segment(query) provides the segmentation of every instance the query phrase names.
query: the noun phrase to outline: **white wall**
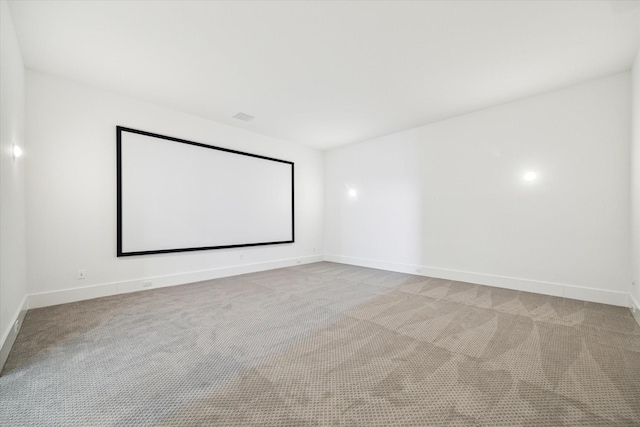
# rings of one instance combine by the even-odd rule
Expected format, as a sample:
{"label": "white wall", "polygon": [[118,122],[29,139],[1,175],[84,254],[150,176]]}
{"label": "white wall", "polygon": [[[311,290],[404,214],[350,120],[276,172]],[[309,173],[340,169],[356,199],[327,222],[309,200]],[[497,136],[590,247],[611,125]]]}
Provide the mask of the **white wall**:
{"label": "white wall", "polygon": [[[630,74],[624,73],[608,77],[327,152],[325,159],[325,252],[329,260],[365,265],[434,276],[622,305],[626,305],[628,292],[629,204]],[[527,170],[538,171],[539,179],[528,184],[522,177]],[[347,186],[358,190],[357,198],[348,197]]]}
{"label": "white wall", "polygon": [[[24,129],[25,123],[24,66],[14,29],[9,9],[5,1],[0,1],[0,128],[0,293],[0,349],[9,336],[13,325],[23,307],[27,293],[26,276],[25,194],[25,157],[13,159],[13,145],[16,144],[26,150],[25,146]],[[0,353],[0,370],[4,361]]]}
{"label": "white wall", "polygon": [[[140,289],[142,279],[153,279],[154,286],[177,284],[268,268],[320,260],[323,252],[323,152],[270,138],[175,111],[35,72],[27,71],[27,132],[30,153],[27,171],[27,200],[28,282],[31,306],[38,306]],[[116,258],[116,124],[156,133],[287,160],[295,162],[296,243],[292,244],[122,258]],[[79,269],[86,269],[86,278],[80,280],[75,277]]]}
{"label": "white wall", "polygon": [[[631,263],[632,281],[636,283],[631,288],[631,295],[637,308],[640,308],[640,49],[632,69],[632,108],[633,112],[632,117],[631,169],[631,215],[632,225],[631,240],[632,238]],[[636,308],[637,318],[640,324],[640,312]]]}

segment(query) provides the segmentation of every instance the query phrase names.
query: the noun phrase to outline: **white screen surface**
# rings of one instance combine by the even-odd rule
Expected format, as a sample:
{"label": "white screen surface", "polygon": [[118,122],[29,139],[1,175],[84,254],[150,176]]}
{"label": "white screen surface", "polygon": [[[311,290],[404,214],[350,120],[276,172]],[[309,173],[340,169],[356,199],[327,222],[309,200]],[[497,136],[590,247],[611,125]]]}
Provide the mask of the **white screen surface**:
{"label": "white screen surface", "polygon": [[118,256],[217,248],[293,242],[293,163],[213,147],[120,127],[118,133],[119,184],[118,211]]}

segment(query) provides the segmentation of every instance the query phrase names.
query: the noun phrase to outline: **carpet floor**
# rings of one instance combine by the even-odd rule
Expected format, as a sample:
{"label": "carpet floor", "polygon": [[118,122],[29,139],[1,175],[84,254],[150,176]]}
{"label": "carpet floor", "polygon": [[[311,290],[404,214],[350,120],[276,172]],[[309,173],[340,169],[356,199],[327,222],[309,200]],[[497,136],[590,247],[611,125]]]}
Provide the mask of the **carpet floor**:
{"label": "carpet floor", "polygon": [[0,426],[490,426],[640,426],[640,329],[628,309],[504,289],[325,262],[29,310],[0,379]]}

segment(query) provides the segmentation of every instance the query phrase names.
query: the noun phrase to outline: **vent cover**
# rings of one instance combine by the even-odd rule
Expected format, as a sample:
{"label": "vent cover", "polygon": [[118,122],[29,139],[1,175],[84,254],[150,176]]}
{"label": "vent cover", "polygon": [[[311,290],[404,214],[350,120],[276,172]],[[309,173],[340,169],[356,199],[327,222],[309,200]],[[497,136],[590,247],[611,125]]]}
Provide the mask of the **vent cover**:
{"label": "vent cover", "polygon": [[239,112],[233,116],[233,118],[244,121],[249,121],[255,118],[253,116],[240,112]]}

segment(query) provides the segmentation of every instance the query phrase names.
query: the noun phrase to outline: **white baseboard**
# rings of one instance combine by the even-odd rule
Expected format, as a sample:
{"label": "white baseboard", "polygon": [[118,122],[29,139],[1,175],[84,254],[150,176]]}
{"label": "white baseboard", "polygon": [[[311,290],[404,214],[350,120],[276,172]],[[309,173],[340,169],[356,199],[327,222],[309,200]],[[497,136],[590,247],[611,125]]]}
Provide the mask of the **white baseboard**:
{"label": "white baseboard", "polygon": [[[16,339],[21,326],[28,310],[28,296],[25,295],[16,313],[12,318],[12,322],[7,326],[7,330],[3,331],[2,337],[2,341],[0,341],[0,371],[1,371],[9,355],[11,349]],[[18,326],[16,330],[16,322],[18,322]]]}
{"label": "white baseboard", "polygon": [[392,271],[438,278],[472,283],[510,289],[587,301],[626,307],[628,306],[628,294],[620,292],[556,283],[478,273],[406,264],[335,255],[325,255],[324,259],[328,261]]}
{"label": "white baseboard", "polygon": [[[226,277],[249,273],[323,261],[323,255],[316,255],[271,261],[267,262],[241,265],[208,270],[184,273],[174,275],[155,277],[149,277],[126,281],[102,284],[79,288],[75,288],[29,295],[29,307],[32,309],[113,295],[146,290],[162,287],[173,286]],[[151,282],[151,287],[145,287],[144,282]]]}
{"label": "white baseboard", "polygon": [[[626,307],[630,305],[631,297],[624,293],[564,284],[446,269],[334,255],[317,255],[304,257],[286,259],[171,275],[167,276],[142,278],[131,280],[29,295],[20,312],[23,318],[27,308],[37,308],[96,298],[169,286],[173,286],[261,271],[323,261],[327,261],[438,278],[453,280],[569,298]],[[640,316],[640,306],[636,300],[636,321]],[[152,285],[149,289],[142,285],[147,281],[151,281]],[[2,343],[7,342],[6,336]]]}
{"label": "white baseboard", "polygon": [[632,294],[629,294],[629,308],[631,311],[633,316],[638,324],[639,326],[640,324],[640,302],[636,300]]}

